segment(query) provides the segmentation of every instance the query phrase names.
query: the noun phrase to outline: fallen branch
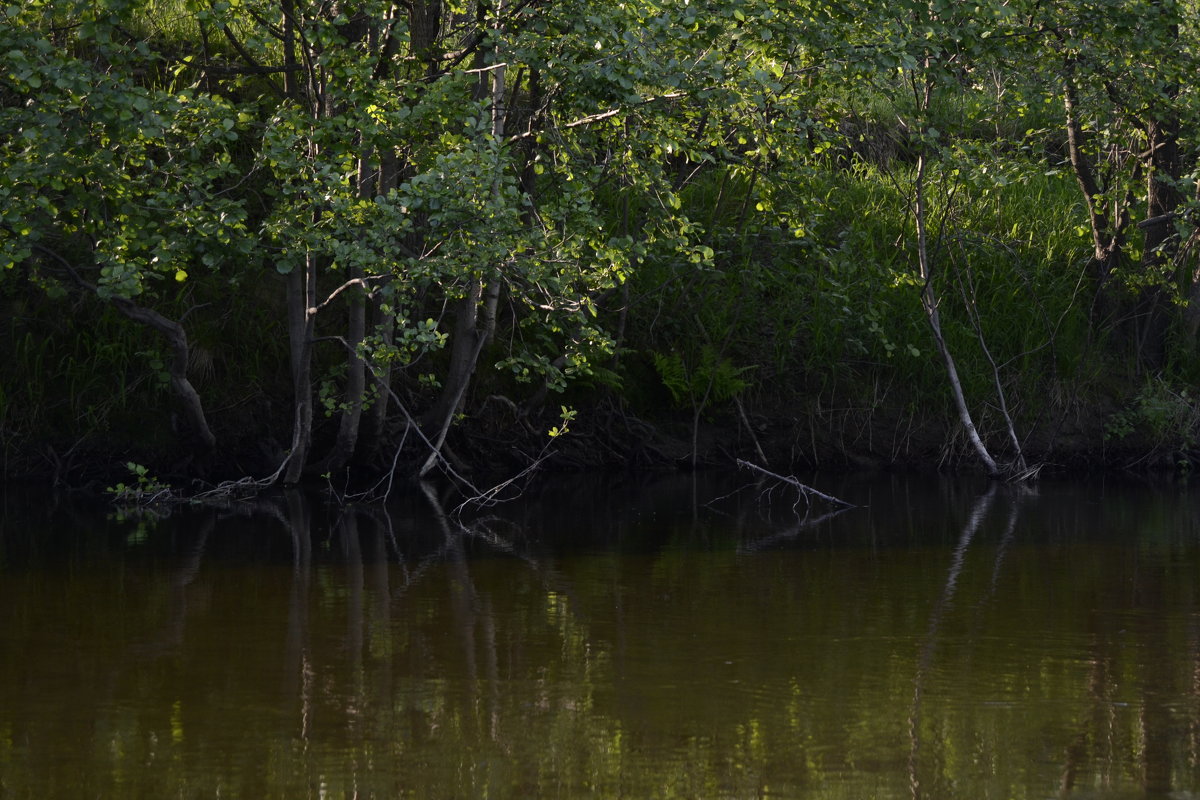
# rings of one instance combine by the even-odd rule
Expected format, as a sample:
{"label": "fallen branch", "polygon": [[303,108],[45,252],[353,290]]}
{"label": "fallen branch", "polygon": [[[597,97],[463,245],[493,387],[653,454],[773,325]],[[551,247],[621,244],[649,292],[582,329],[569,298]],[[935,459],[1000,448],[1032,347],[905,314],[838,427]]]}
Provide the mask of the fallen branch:
{"label": "fallen branch", "polygon": [[736,462],[739,467],[744,467],[760,473],[793,487],[800,491],[806,499],[810,496],[814,496],[825,501],[847,508],[855,508],[855,505],[815,489],[800,482],[795,477],[779,475],[749,462],[737,458]]}

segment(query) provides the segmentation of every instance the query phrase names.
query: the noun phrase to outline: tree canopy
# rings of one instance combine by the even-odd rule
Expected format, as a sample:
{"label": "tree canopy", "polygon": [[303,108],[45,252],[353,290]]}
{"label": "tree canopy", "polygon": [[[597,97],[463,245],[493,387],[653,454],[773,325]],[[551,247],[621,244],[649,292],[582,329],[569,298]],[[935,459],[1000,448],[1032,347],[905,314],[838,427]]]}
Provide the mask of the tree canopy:
{"label": "tree canopy", "polygon": [[[1195,377],[1200,284],[1196,279],[1196,10],[1191,0],[954,3],[947,0],[871,2],[496,0],[307,3],[300,0],[17,0],[0,9],[0,267],[1,316],[15,353],[1,380],[0,429],[13,452],[139,440],[214,465],[214,454],[250,437],[267,443],[241,470],[272,464],[277,481],[341,472],[458,470],[448,444],[460,427],[493,418],[538,438],[563,407],[614,401],[626,416],[688,412],[694,462],[700,424],[724,413],[762,455],[755,415],[830,432],[824,446],[864,426],[892,432],[877,454],[894,460],[914,445],[913,424],[939,430],[943,458],[965,429],[991,472],[1023,463],[1023,440],[1050,454],[1079,402],[1092,410],[1091,437],[1138,428],[1149,446],[1187,454],[1197,422],[1186,388]],[[139,425],[148,406],[170,423]]]}

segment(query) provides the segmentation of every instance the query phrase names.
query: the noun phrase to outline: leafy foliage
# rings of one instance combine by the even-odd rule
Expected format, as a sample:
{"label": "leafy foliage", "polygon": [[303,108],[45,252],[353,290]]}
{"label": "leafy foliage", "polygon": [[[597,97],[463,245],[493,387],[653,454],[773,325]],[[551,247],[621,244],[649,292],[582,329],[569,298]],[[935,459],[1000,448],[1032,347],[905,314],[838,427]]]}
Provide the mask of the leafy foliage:
{"label": "leafy foliage", "polygon": [[[533,397],[597,383],[638,394],[618,364],[644,364],[680,406],[729,401],[754,389],[760,401],[793,407],[796,398],[867,397],[864,406],[943,413],[941,372],[921,316],[922,292],[936,289],[946,340],[961,362],[967,395],[990,395],[997,374],[1028,419],[1041,419],[1080,382],[1154,336],[1179,354],[1152,367],[1189,370],[1200,305],[1193,261],[1197,97],[1193,82],[1197,16],[1191,0],[1065,3],[853,0],[842,4],[733,0],[696,4],[586,0],[330,5],[274,0],[17,1],[0,9],[0,125],[14,134],[0,139],[0,295],[14,305],[4,320],[18,342],[40,334],[47,311],[99,300],[194,331],[229,330],[205,341],[225,370],[226,407],[237,404],[237,375],[254,374],[273,410],[322,403],[353,453],[357,415],[395,394],[417,416],[455,418],[492,390]],[[142,345],[95,365],[186,397],[178,364]],[[31,393],[26,420],[15,419],[12,385],[44,370],[36,347],[4,376],[5,424],[24,431],[42,423]],[[936,269],[922,277],[914,203],[917,184],[927,189]],[[1135,223],[1164,206],[1173,217],[1166,236],[1144,240]],[[317,426],[317,438],[333,439],[332,424],[296,413],[266,415]],[[38,392],[81,391],[59,382]]]}

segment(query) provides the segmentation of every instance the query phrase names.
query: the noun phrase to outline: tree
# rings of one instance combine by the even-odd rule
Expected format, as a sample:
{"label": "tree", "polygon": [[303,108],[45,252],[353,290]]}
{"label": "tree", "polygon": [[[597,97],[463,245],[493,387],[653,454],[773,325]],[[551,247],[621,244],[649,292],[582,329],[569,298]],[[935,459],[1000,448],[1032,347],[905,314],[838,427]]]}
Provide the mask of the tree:
{"label": "tree", "polygon": [[[5,204],[0,229],[0,261],[8,274],[17,271],[56,294],[75,289],[109,303],[131,320],[149,327],[164,337],[170,351],[166,372],[201,450],[211,450],[216,444],[199,396],[187,375],[190,351],[183,320],[191,288],[198,276],[220,270],[248,252],[243,202],[226,194],[224,184],[234,173],[230,149],[240,121],[236,110],[221,97],[142,84],[132,78],[132,65],[155,69],[161,65],[148,50],[124,39],[130,9],[124,4],[67,3],[50,10],[40,3],[6,7],[0,45],[11,65],[1,80],[3,128],[16,134],[0,142],[0,196]],[[87,48],[89,58],[75,55],[77,48]]]}
{"label": "tree", "polygon": [[[1179,37],[1188,15],[1188,2],[1172,0],[1117,3],[1100,0],[1079,5],[1039,4],[1030,11],[1031,25],[1045,32],[1045,54],[1050,72],[1060,82],[1069,162],[1085,202],[1093,247],[1091,270],[1098,324],[1120,326],[1141,368],[1153,370],[1163,367],[1171,299],[1187,295],[1191,275],[1176,274],[1171,259],[1180,242],[1173,215],[1182,198],[1179,188],[1184,164],[1178,139],[1182,119],[1195,119],[1195,94],[1187,87],[1196,67],[1193,56]],[[1144,232],[1139,254],[1133,223]]]}

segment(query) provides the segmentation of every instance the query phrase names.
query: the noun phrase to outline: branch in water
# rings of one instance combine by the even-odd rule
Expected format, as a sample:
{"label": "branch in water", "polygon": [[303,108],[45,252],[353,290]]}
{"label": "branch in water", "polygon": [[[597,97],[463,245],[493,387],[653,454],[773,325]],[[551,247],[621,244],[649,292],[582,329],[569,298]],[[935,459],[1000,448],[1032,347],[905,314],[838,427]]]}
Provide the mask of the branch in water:
{"label": "branch in water", "polygon": [[850,503],[830,495],[821,492],[800,482],[793,477],[779,475],[749,462],[737,458],[738,467],[744,467],[763,474],[776,480],[794,487],[807,496],[811,495],[846,508],[852,508],[857,507]]}

